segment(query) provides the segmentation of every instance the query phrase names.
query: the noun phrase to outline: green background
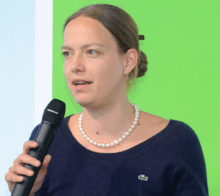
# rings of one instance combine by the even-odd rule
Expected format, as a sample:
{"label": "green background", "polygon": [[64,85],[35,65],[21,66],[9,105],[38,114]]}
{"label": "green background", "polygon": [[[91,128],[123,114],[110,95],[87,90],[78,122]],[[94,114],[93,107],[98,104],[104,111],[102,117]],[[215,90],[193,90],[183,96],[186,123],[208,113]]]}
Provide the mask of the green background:
{"label": "green background", "polygon": [[147,72],[144,77],[139,78],[136,85],[128,94],[129,101],[138,105],[140,110],[168,119],[172,119],[182,121],[189,125],[196,133],[200,141],[206,162],[209,194],[213,196],[218,196],[220,192],[220,169],[219,165],[220,159],[220,148],[219,117],[220,105],[219,101],[220,97],[220,34],[220,1],[214,0],[168,0],[164,1],[160,0],[148,1],[143,0],[129,1],[118,0],[106,1],[96,1],[86,0],[82,1],[64,0],[53,0],[53,7],[54,12],[53,19],[53,93],[52,97],[62,100],[66,103],[66,113],[64,117],[81,112],[82,108],[77,104],[69,91],[64,77],[64,73],[63,69],[64,59],[61,54],[61,48],[63,41],[63,26],[68,16],[85,6],[98,3],[111,4],[122,8],[132,16],[138,27],[139,35],[145,35],[145,40],[140,41],[140,49],[147,55],[149,63]]}

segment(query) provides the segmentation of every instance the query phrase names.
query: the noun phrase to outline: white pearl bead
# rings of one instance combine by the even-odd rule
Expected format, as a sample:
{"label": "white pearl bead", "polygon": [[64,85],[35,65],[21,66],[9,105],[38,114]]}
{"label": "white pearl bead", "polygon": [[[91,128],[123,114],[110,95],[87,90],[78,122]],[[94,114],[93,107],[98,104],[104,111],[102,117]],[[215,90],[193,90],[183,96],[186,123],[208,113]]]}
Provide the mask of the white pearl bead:
{"label": "white pearl bead", "polygon": [[109,144],[104,144],[104,143],[102,144],[98,143],[98,144],[92,140],[87,136],[83,130],[82,126],[82,122],[81,122],[83,115],[83,111],[81,114],[79,120],[79,125],[78,125],[81,132],[86,139],[92,144],[96,146],[100,147],[102,146],[103,148],[113,146],[116,144],[117,145],[119,143],[129,135],[133,130],[133,129],[136,125],[138,121],[139,117],[139,113],[140,111],[137,105],[132,103],[130,104],[134,107],[135,111],[135,118],[133,124],[130,129],[126,132],[124,134],[121,139],[120,137],[117,142],[117,140],[116,140],[113,142]]}
{"label": "white pearl bead", "polygon": [[116,140],[113,142],[116,144],[118,144],[118,141]]}
{"label": "white pearl bead", "polygon": [[129,132],[125,132],[125,135],[129,135]]}

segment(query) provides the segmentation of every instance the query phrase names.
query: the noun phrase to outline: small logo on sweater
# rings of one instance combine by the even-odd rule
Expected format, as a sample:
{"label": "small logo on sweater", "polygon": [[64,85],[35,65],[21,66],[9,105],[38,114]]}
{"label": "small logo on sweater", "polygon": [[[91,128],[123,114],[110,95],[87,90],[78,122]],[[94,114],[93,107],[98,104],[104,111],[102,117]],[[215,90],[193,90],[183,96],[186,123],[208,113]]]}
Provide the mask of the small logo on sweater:
{"label": "small logo on sweater", "polygon": [[139,174],[138,179],[148,181],[148,177],[143,174],[141,175],[140,176]]}

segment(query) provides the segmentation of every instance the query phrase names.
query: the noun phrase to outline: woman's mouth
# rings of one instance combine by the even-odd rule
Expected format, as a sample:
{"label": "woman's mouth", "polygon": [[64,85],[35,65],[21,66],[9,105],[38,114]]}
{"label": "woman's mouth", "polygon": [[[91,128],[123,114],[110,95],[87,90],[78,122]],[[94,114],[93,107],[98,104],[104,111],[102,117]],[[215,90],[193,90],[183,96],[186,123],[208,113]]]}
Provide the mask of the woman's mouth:
{"label": "woman's mouth", "polygon": [[80,91],[86,89],[87,89],[87,87],[91,85],[91,83],[88,83],[84,84],[78,84],[80,85],[74,84],[74,87],[76,91]]}

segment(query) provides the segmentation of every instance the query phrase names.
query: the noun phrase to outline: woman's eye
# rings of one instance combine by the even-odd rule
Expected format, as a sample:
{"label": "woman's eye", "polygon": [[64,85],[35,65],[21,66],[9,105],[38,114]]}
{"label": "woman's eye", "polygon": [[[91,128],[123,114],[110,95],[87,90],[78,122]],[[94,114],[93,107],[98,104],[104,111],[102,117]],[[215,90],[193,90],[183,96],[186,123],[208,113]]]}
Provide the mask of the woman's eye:
{"label": "woman's eye", "polygon": [[65,57],[69,55],[69,52],[64,52],[62,53]]}
{"label": "woman's eye", "polygon": [[[89,51],[95,51],[97,54],[97,51],[93,50],[86,50]],[[91,54],[91,53],[90,52],[90,54]]]}
{"label": "woman's eye", "polygon": [[[96,50],[87,50],[88,53],[94,56],[94,55],[98,53]],[[71,55],[70,52],[63,52],[61,53],[65,56],[63,57],[69,57]],[[93,53],[91,53],[92,51]],[[94,52],[95,52],[96,53],[94,53]]]}

